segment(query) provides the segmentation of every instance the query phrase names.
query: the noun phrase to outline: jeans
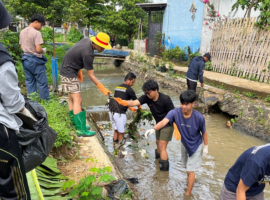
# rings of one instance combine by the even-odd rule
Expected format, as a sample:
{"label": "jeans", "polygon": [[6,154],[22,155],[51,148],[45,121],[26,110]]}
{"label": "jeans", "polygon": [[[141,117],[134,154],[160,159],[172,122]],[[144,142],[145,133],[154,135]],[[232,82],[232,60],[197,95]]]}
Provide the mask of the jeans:
{"label": "jeans", "polygon": [[42,56],[42,58],[40,58],[34,55],[28,54],[23,54],[22,59],[23,68],[24,68],[27,91],[28,95],[32,93],[37,92],[37,87],[38,85],[39,94],[41,99],[49,100],[49,93],[48,82],[46,72],[46,68],[45,64],[47,60],[45,56]]}

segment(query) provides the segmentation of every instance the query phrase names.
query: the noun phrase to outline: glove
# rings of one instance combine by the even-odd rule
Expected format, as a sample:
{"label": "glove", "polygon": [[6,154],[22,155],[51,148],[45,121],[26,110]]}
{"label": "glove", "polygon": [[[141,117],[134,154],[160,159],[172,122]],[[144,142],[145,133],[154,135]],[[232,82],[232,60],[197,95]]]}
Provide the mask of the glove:
{"label": "glove", "polygon": [[181,136],[181,135],[176,124],[174,123],[173,122],[174,130],[174,138],[175,136],[176,140],[180,140]]}
{"label": "glove", "polygon": [[150,129],[145,132],[145,137],[148,138],[148,136],[155,133],[155,130],[154,129]]}
{"label": "glove", "polygon": [[136,112],[137,109],[133,107],[128,107],[129,111],[130,109],[133,113],[137,113]]}
{"label": "glove", "polygon": [[46,52],[46,48],[42,48],[43,54],[47,53]]}
{"label": "glove", "polygon": [[107,89],[100,83],[95,86],[106,96],[110,95],[109,94],[109,93],[113,93]]}
{"label": "glove", "polygon": [[204,145],[203,150],[203,156],[206,156],[208,153],[208,145]]}
{"label": "glove", "polygon": [[80,83],[83,82],[83,76],[81,68],[78,73],[78,79]]}
{"label": "glove", "polygon": [[32,115],[28,109],[24,108],[25,109],[21,112],[20,113],[30,118],[35,121],[37,121],[37,119]]}
{"label": "glove", "polygon": [[123,106],[127,106],[127,101],[125,100],[120,99],[122,98],[114,98],[119,104]]}
{"label": "glove", "polygon": [[142,110],[142,106],[141,105],[137,107],[139,108],[137,109]]}

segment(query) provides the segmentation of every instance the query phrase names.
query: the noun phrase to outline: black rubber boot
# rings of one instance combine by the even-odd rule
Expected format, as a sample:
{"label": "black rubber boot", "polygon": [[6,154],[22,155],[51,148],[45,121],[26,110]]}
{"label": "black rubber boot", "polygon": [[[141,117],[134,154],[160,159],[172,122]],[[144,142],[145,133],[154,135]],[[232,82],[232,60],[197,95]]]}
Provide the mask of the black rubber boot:
{"label": "black rubber boot", "polygon": [[159,159],[159,164],[161,172],[162,171],[169,171],[169,160],[165,160]]}
{"label": "black rubber boot", "polygon": [[160,155],[157,151],[157,149],[155,149],[155,158],[158,159],[160,158]]}

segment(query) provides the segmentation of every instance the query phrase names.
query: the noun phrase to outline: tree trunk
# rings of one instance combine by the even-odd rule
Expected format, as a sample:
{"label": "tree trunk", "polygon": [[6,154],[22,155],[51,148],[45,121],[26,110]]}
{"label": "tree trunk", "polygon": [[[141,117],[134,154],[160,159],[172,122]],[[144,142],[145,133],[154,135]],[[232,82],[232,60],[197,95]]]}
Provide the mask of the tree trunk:
{"label": "tree trunk", "polygon": [[89,37],[90,25],[91,24],[87,24],[88,33],[87,34],[88,39]]}
{"label": "tree trunk", "polygon": [[248,9],[247,19],[248,18],[250,18],[252,8],[253,8],[255,0],[252,0],[252,1]]}

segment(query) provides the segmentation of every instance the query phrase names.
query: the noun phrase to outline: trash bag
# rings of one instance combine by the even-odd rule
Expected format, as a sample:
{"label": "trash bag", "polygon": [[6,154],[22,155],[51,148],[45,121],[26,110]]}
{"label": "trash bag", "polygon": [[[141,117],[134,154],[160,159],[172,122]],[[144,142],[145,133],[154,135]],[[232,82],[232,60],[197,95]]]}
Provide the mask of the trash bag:
{"label": "trash bag", "polygon": [[112,200],[120,199],[121,195],[123,195],[126,190],[128,190],[127,183],[123,180],[117,180],[117,181],[110,184],[108,190],[108,197]]}
{"label": "trash bag", "polygon": [[34,101],[27,98],[25,98],[25,106],[38,121],[34,121],[30,118],[20,114],[16,115],[23,121],[23,125],[20,128],[20,132],[17,134],[19,143],[22,149],[22,156],[25,167],[26,172],[28,172],[35,168],[45,161],[47,157],[52,149],[55,141],[57,137],[57,133],[48,125],[47,120],[47,114],[45,110],[41,105]]}

